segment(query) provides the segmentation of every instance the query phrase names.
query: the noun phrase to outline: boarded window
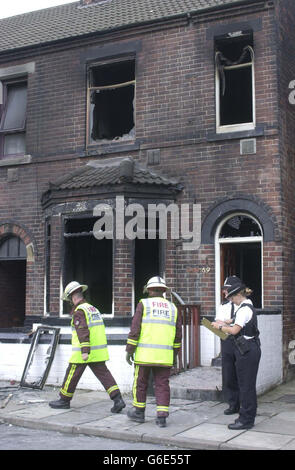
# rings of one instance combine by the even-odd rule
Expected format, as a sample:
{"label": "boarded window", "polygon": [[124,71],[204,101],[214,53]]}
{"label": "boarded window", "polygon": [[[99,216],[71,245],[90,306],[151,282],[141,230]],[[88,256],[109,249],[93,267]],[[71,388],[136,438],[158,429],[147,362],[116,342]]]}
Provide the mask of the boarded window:
{"label": "boarded window", "polygon": [[134,114],[135,80],[135,64],[134,60],[100,65],[92,67],[89,72],[88,105],[89,119],[88,141],[90,145],[98,142],[114,140],[129,140],[134,138],[134,129],[135,125]]}
{"label": "boarded window", "polygon": [[12,236],[10,237],[5,239],[0,245],[0,260],[24,259],[25,260],[27,256],[26,247],[22,240],[18,237]]}
{"label": "boarded window", "polygon": [[252,34],[240,32],[238,37],[232,38],[228,36],[216,39],[215,46],[215,53],[217,73],[216,91],[217,101],[217,128],[224,126],[254,125],[255,117],[254,90],[254,60],[253,41]]}
{"label": "boarded window", "polygon": [[0,125],[0,138],[1,150],[0,152],[2,156],[6,156],[24,154],[26,150],[25,137],[26,112],[27,106],[27,83],[22,81],[23,82],[4,82],[2,89],[2,104],[0,107],[1,116]]}

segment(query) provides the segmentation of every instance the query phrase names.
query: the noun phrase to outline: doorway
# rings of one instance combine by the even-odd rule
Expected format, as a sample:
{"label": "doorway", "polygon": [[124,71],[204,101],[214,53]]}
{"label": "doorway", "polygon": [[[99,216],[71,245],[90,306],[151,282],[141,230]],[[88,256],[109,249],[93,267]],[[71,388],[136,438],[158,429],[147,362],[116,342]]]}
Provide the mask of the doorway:
{"label": "doorway", "polygon": [[263,240],[261,227],[255,219],[249,215],[243,214],[233,214],[221,222],[216,232],[216,303],[218,306],[221,300],[221,288],[227,276],[235,275],[242,279],[246,286],[252,289],[253,293],[250,298],[256,308],[263,308],[263,260],[262,255],[263,251],[262,244]]}
{"label": "doorway", "polygon": [[19,237],[11,236],[4,239],[0,245],[0,303],[1,307],[0,314],[0,328],[22,327],[24,325],[25,315],[26,283],[26,259],[27,255],[25,245]]}

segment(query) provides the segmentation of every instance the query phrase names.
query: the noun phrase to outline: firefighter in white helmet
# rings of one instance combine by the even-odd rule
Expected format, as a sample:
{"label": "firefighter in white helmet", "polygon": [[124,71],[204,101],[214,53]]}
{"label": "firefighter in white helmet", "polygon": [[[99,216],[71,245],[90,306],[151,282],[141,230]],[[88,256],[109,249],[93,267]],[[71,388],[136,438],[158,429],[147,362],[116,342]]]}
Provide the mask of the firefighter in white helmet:
{"label": "firefighter in white helmet", "polygon": [[169,415],[170,393],[169,379],[171,368],[175,362],[177,354],[181,345],[181,339],[182,335],[181,322],[176,306],[165,298],[164,294],[168,289],[164,279],[158,276],[153,276],[147,283],[144,290],[148,292],[148,298],[139,300],[128,337],[126,348],[126,360],[131,365],[134,361],[133,408],[126,413],[130,419],[137,422],[144,422],[145,416],[146,399],[149,376],[151,371],[153,372],[157,410],[156,424],[162,427],[166,427],[166,419]]}
{"label": "firefighter in white helmet", "polygon": [[109,358],[107,346],[107,342],[103,320],[98,309],[87,302],[84,298],[83,293],[87,290],[88,286],[75,281],[71,281],[66,287],[63,296],[63,300],[69,301],[73,304],[71,325],[72,329],[72,353],[60,392],[60,399],[49,403],[51,408],[65,409],[70,408],[70,402],[73,396],[78,383],[86,367],[89,366],[94,374],[102,384],[110,397],[115,402],[110,412],[119,413],[126,406],[122,398],[119,388],[112,375],[105,363]]}

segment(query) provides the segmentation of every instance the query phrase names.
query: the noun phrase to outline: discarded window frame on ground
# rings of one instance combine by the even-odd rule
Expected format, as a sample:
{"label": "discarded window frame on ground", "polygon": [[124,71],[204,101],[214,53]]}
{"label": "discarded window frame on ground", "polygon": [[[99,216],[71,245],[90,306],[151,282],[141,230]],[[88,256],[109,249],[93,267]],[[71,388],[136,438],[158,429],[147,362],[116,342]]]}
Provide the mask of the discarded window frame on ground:
{"label": "discarded window frame on ground", "polygon": [[[42,325],[38,327],[33,337],[20,384],[20,387],[27,387],[37,389],[42,389],[46,381],[53,361],[56,349],[59,339],[60,328]],[[47,334],[51,335],[51,341],[44,354],[41,347],[42,335]]]}

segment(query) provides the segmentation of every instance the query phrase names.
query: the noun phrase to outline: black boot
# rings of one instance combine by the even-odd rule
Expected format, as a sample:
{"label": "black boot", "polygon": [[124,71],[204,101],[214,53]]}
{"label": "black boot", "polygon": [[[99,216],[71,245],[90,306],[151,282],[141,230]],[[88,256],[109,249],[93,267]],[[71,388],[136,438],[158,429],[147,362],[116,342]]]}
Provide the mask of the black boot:
{"label": "black boot", "polygon": [[224,410],[224,414],[226,415],[230,415],[234,414],[239,413],[239,407],[231,407],[231,405],[228,409]]}
{"label": "black boot", "polygon": [[128,410],[127,415],[130,419],[137,422],[142,423],[145,421],[145,412],[134,407],[130,410]]}
{"label": "black boot", "polygon": [[70,407],[70,401],[68,400],[64,400],[61,398],[58,400],[49,402],[49,406],[52,408],[57,409],[69,409]]}
{"label": "black boot", "polygon": [[156,422],[156,424],[160,427],[166,427],[167,425],[166,421],[166,417],[157,417]]}
{"label": "black boot", "polygon": [[122,409],[126,407],[126,405],[122,398],[121,394],[117,394],[113,399],[114,403],[113,407],[111,408],[111,412],[114,413],[119,413]]}

